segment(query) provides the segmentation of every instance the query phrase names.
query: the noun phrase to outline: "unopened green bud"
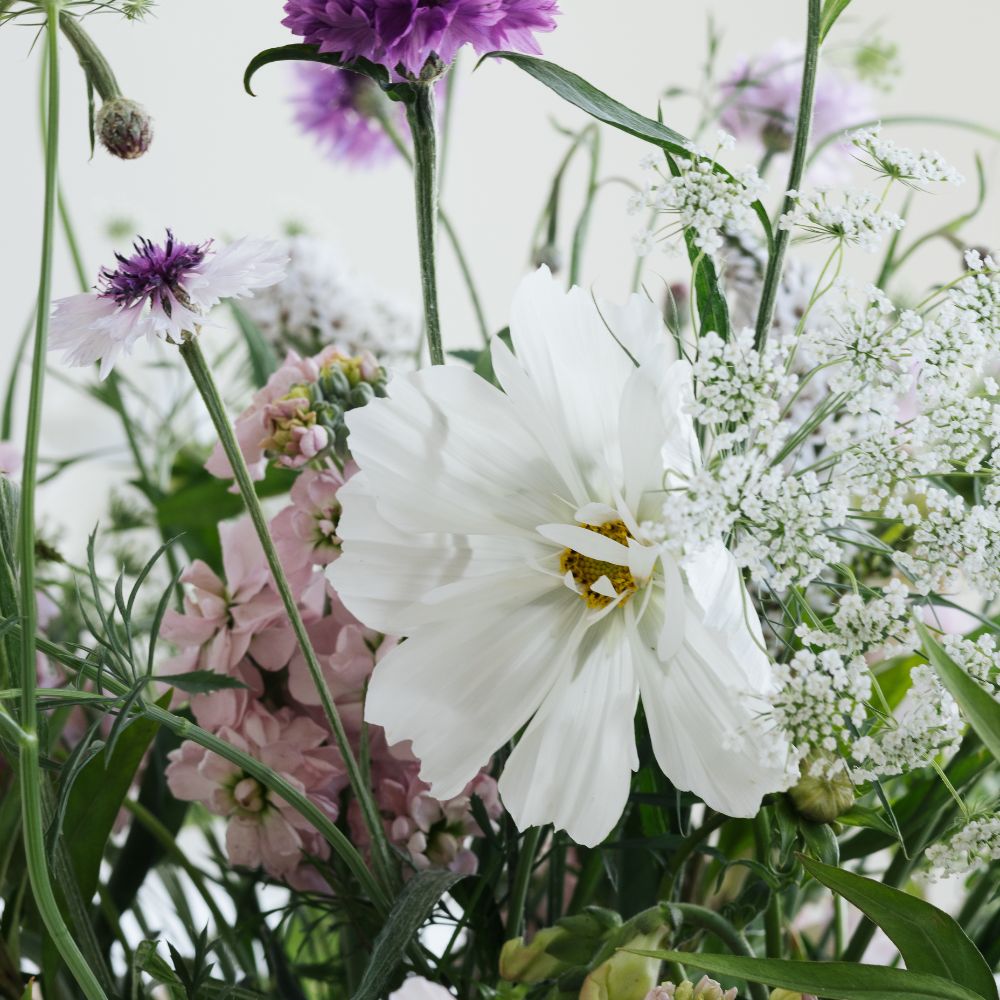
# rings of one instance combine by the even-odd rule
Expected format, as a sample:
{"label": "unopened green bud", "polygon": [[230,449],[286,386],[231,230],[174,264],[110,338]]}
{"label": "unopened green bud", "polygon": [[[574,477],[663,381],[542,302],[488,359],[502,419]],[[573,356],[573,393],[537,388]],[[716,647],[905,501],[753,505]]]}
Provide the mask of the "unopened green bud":
{"label": "unopened green bud", "polygon": [[502,947],[499,965],[500,977],[507,981],[532,984],[556,977],[568,968],[567,964],[548,953],[547,948],[552,945],[569,936],[565,930],[557,927],[543,929],[536,933],[529,944],[525,944],[523,937],[509,940]]}
{"label": "unopened green bud", "polygon": [[837,759],[831,755],[815,750],[803,760],[800,766],[800,780],[789,790],[789,795],[798,812],[807,819],[821,823],[831,823],[853,806],[856,797],[850,776],[844,767],[838,765]]}
{"label": "unopened green bud", "polygon": [[782,989],[776,989],[771,991],[771,1000],[817,1000],[816,995],[800,993]]}
{"label": "unopened green bud", "polygon": [[776,119],[771,119],[763,127],[761,137],[765,148],[768,152],[778,154],[787,152],[791,149],[793,142],[793,136],[786,122]]}
{"label": "unopened green bud", "polygon": [[153,139],[152,121],[145,109],[138,103],[123,97],[115,97],[103,103],[95,117],[95,129],[101,143],[108,152],[117,157],[124,159],[134,159],[144,155],[148,150]]}
{"label": "unopened green bud", "polygon": [[[587,976],[579,995],[579,1000],[644,1000],[656,985],[661,960],[636,954],[631,950],[619,950]],[[671,931],[666,927],[660,927],[649,933],[641,934],[631,939],[624,947],[637,950],[653,950],[661,947]]]}

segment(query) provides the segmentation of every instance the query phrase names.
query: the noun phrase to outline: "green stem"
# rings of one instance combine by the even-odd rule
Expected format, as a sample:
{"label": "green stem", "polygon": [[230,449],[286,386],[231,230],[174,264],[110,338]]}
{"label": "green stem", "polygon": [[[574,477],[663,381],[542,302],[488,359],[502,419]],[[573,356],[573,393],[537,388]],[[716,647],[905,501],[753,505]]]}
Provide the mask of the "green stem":
{"label": "green stem", "polygon": [[45,186],[42,232],[42,246],[30,388],[17,533],[20,609],[22,625],[20,644],[21,713],[19,738],[23,840],[31,887],[48,934],[88,1000],[105,1000],[105,993],[65,923],[52,888],[45,845],[36,697],[36,648],[37,610],[35,588],[35,494],[50,309],[54,234],[56,211],[60,88],[59,84],[58,31],[59,3],[49,0],[46,21],[46,46],[48,101],[45,153]]}
{"label": "green stem", "polygon": [[180,347],[180,352],[204,401],[232,470],[236,482],[259,539],[271,572],[275,587],[279,594],[319,696],[324,713],[344,762],[352,788],[360,806],[372,843],[372,857],[385,889],[394,886],[392,857],[380,816],[369,787],[365,784],[338,711],[316,655],[269,531],[266,518],[216,384],[195,336],[190,336]]}
{"label": "green stem", "polygon": [[669,898],[673,893],[673,888],[677,878],[691,854],[716,830],[720,828],[726,821],[727,817],[720,813],[713,813],[708,816],[700,827],[688,834],[674,852],[661,880],[660,893],[660,898]]}
{"label": "green stem", "polygon": [[508,908],[507,939],[513,939],[522,935],[524,927],[526,902],[536,855],[542,832],[542,827],[532,827],[524,834],[519,853]]}
{"label": "green stem", "polygon": [[436,274],[437,184],[437,143],[433,83],[421,81],[413,84],[413,96],[407,102],[407,116],[413,140],[413,166],[418,240],[425,328],[431,363],[442,366],[445,362],[441,333]]}
{"label": "green stem", "polygon": [[[820,42],[821,0],[808,0],[808,24],[799,111],[788,181],[784,190],[796,190],[800,187],[805,168],[811,127],[816,76],[818,67]],[[756,324],[756,347],[763,348],[772,324],[784,259],[792,233],[783,229],[777,233],[772,253],[769,257]],[[782,211],[789,212],[794,208],[794,200],[786,194]]]}
{"label": "green stem", "polygon": [[[439,202],[438,207],[438,217],[442,230],[451,246],[457,262],[472,306],[483,343],[488,345],[490,340],[490,332],[481,299],[467,258],[451,218]],[[384,107],[379,106],[376,115],[378,122],[402,158],[412,170],[414,166],[413,155]]]}
{"label": "green stem", "polygon": [[108,101],[123,96],[112,68],[77,18],[67,12],[59,14],[59,24],[66,37],[73,47],[89,82],[101,97],[102,101]]}
{"label": "green stem", "polygon": [[[670,904],[670,909],[679,912],[683,918],[684,923],[706,931],[716,936],[733,954],[750,958],[756,957],[752,949],[743,934],[717,912],[698,905],[686,903]],[[769,992],[764,985],[757,983],[748,983],[751,1000],[768,1000]]]}
{"label": "green stem", "polygon": [[[766,954],[768,958],[783,958],[783,937],[781,899],[778,890],[773,890],[764,916]],[[770,811],[765,806],[758,813],[753,823],[753,832],[758,862],[770,869],[771,847],[771,834]]]}

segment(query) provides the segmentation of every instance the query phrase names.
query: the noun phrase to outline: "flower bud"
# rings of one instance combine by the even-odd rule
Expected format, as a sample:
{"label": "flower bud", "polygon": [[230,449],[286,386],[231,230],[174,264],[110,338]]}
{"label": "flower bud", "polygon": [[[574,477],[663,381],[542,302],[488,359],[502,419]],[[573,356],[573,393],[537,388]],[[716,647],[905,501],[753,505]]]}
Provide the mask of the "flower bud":
{"label": "flower bud", "polygon": [[[644,1000],[656,985],[661,960],[635,954],[631,951],[619,950],[587,976],[579,995],[579,1000]],[[669,929],[662,926],[651,932],[640,934],[621,946],[623,949],[652,950],[659,948],[670,933]]]}
{"label": "flower bud", "polygon": [[547,953],[547,947],[570,935],[558,926],[537,931],[529,944],[524,944],[524,937],[508,940],[502,947],[499,965],[500,977],[510,982],[532,984],[553,978],[569,967],[563,962]]}
{"label": "flower bud", "polygon": [[803,760],[800,769],[800,779],[788,792],[797,811],[805,818],[820,823],[831,823],[853,806],[855,798],[854,789],[849,773],[831,755],[814,751]]}
{"label": "flower bud", "polygon": [[685,979],[679,984],[667,982],[653,988],[646,996],[644,1000],[736,1000],[739,991],[734,987],[724,991],[718,982],[704,975],[696,985]]}
{"label": "flower bud", "polygon": [[761,137],[765,148],[768,152],[776,154],[786,153],[792,148],[793,136],[786,124],[776,119],[771,119],[762,130]]}
{"label": "flower bud", "polygon": [[817,1000],[816,996],[809,994],[804,994],[782,989],[776,989],[771,991],[771,1000]]}
{"label": "flower bud", "polygon": [[138,103],[123,97],[117,97],[103,103],[95,116],[95,128],[101,143],[108,152],[117,157],[124,159],[136,159],[148,151],[153,137],[152,120],[144,108]]}
{"label": "flower bud", "polygon": [[564,264],[563,255],[559,247],[551,243],[546,243],[535,250],[533,263],[536,268],[546,265],[553,274],[559,273]]}

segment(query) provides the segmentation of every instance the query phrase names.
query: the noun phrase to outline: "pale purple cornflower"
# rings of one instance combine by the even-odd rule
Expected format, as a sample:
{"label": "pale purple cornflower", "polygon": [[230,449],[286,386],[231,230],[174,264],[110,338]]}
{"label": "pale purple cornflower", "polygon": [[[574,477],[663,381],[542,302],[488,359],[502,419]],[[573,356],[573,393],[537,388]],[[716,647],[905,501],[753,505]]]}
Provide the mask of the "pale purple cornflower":
{"label": "pale purple cornflower", "polygon": [[100,361],[100,377],[104,380],[122,355],[128,355],[138,340],[160,338],[180,344],[184,334],[194,335],[205,322],[208,312],[223,299],[247,297],[256,289],[274,284],[283,278],[287,256],[273,241],[244,238],[217,249],[211,239],[198,244],[180,242],[168,228],[166,242],[159,244],[144,238],[137,240],[129,257],[116,253],[117,267],[101,269],[95,290],[55,301],[48,349],[64,351],[64,363],[80,367]]}
{"label": "pale purple cornflower", "polygon": [[[782,154],[791,148],[797,122],[802,80],[802,48],[782,39],[765,53],[740,60],[719,86],[723,103],[719,115],[720,126],[740,140],[754,143],[772,154]],[[875,116],[871,88],[833,71],[821,70],[816,81],[812,127],[812,136],[817,140],[870,120]],[[833,183],[839,180],[853,154],[848,140],[832,142],[817,158],[810,168],[810,176],[817,183]]]}
{"label": "pale purple cornflower", "polygon": [[535,53],[540,52],[534,34],[554,29],[558,6],[556,0],[286,0],[284,25],[324,53],[337,53],[346,62],[360,57],[387,67],[402,77],[417,77],[432,54],[449,65],[460,47],[469,43],[479,55],[494,50],[509,49]]}
{"label": "pale purple cornflower", "polygon": [[[315,63],[303,63],[296,66],[297,88],[292,97],[296,121],[306,133],[312,135],[331,158],[358,166],[368,166],[392,157],[397,152],[377,117],[377,102],[390,103],[369,78],[357,73]],[[404,107],[400,104],[392,104],[383,110],[392,120],[392,124],[404,135],[407,130]]]}

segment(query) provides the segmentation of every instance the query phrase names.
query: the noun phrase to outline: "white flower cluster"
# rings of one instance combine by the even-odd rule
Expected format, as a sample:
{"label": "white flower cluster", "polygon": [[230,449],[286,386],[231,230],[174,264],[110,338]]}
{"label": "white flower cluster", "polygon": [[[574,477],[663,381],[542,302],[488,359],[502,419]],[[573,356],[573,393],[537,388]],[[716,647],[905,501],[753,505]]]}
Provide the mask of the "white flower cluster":
{"label": "white flower cluster", "polygon": [[948,754],[956,749],[964,729],[957,705],[930,667],[921,664],[910,671],[911,686],[901,707],[880,726],[855,740],[851,752],[856,763],[851,772],[856,782],[888,777],[926,766],[940,754]]}
{"label": "white flower cluster", "polygon": [[932,881],[944,878],[969,874],[979,863],[986,864],[1000,860],[1000,815],[996,814],[973,819],[946,841],[927,848],[926,855],[930,868],[928,875]]}
{"label": "white flower cluster", "polygon": [[862,154],[863,161],[884,176],[910,184],[945,182],[960,186],[965,178],[937,152],[924,149],[918,152],[900,146],[881,135],[881,125],[853,132],[847,137]]}
{"label": "white flower cluster", "polygon": [[819,648],[832,649],[848,657],[871,653],[877,651],[883,656],[893,656],[912,651],[917,642],[907,589],[899,579],[892,579],[883,590],[866,600],[859,593],[849,592],[839,599],[828,628],[811,628],[801,624],[795,631],[804,644]]}
{"label": "white flower cluster", "polygon": [[904,229],[905,222],[898,214],[885,210],[877,197],[867,191],[844,191],[838,204],[830,200],[830,192],[820,190],[810,196],[793,190],[787,193],[796,202],[791,211],[782,214],[779,220],[779,228],[787,231],[802,230],[812,240],[832,240],[850,246],[855,246],[870,252],[877,250],[885,234]]}
{"label": "white flower cluster", "polygon": [[872,694],[872,680],[865,658],[858,656],[846,658],[832,649],[818,653],[804,649],[797,652],[788,663],[778,663],[775,668],[776,693],[773,697],[773,718],[794,746],[794,756],[801,761],[817,750],[810,767],[810,776],[828,778],[847,770],[856,736],[868,718],[867,702]]}
{"label": "white flower cluster", "polygon": [[311,236],[299,235],[288,238],[284,245],[290,260],[284,280],[258,292],[243,304],[244,310],[270,342],[281,352],[290,348],[311,356],[332,343],[353,354],[368,350],[386,364],[409,363],[418,344],[421,328],[417,311],[391,298],[374,284],[355,273],[334,244]]}
{"label": "white flower cluster", "polygon": [[[676,157],[677,176],[665,172],[659,160],[649,157],[642,163],[651,173],[642,191],[630,200],[629,211],[636,212],[646,207],[655,211],[676,216],[676,225],[668,228],[667,237],[686,229],[691,233],[695,246],[711,258],[718,258],[726,239],[747,236],[759,224],[753,206],[766,187],[754,168],[749,166],[732,175],[721,170],[711,157],[693,150],[689,158]],[[640,255],[648,253],[654,245],[658,234],[645,230],[636,237],[635,246]]]}
{"label": "white flower cluster", "polygon": [[1000,702],[1000,651],[992,635],[984,634],[974,640],[952,635],[945,636],[942,641],[942,646],[953,661],[969,674],[979,685]]}
{"label": "white flower cluster", "polygon": [[768,447],[776,450],[781,440],[781,400],[795,389],[797,378],[786,371],[787,353],[773,341],[762,354],[754,348],[754,330],[745,328],[726,341],[713,331],[699,338],[693,372],[697,388],[692,412],[696,420],[714,432],[714,447],[720,451],[729,450],[735,445],[745,443],[760,435],[766,435]]}
{"label": "white flower cluster", "polygon": [[824,317],[808,329],[804,342],[815,363],[829,366],[828,386],[831,391],[845,396],[845,407],[848,412],[890,411],[898,398],[908,391],[912,381],[911,368],[919,353],[920,342],[916,335],[922,327],[921,317],[911,310],[898,315],[890,299],[878,288],[869,285],[862,300],[855,299],[847,286],[841,286],[834,305],[827,308]]}
{"label": "white flower cluster", "polygon": [[926,594],[933,590],[944,592],[957,589],[964,578],[986,599],[991,600],[1000,596],[1000,486],[992,485],[984,489],[984,503],[968,506],[962,497],[935,487],[928,490],[924,499],[925,509],[919,523],[915,526],[909,548],[896,556],[897,563],[910,575],[917,590]]}

